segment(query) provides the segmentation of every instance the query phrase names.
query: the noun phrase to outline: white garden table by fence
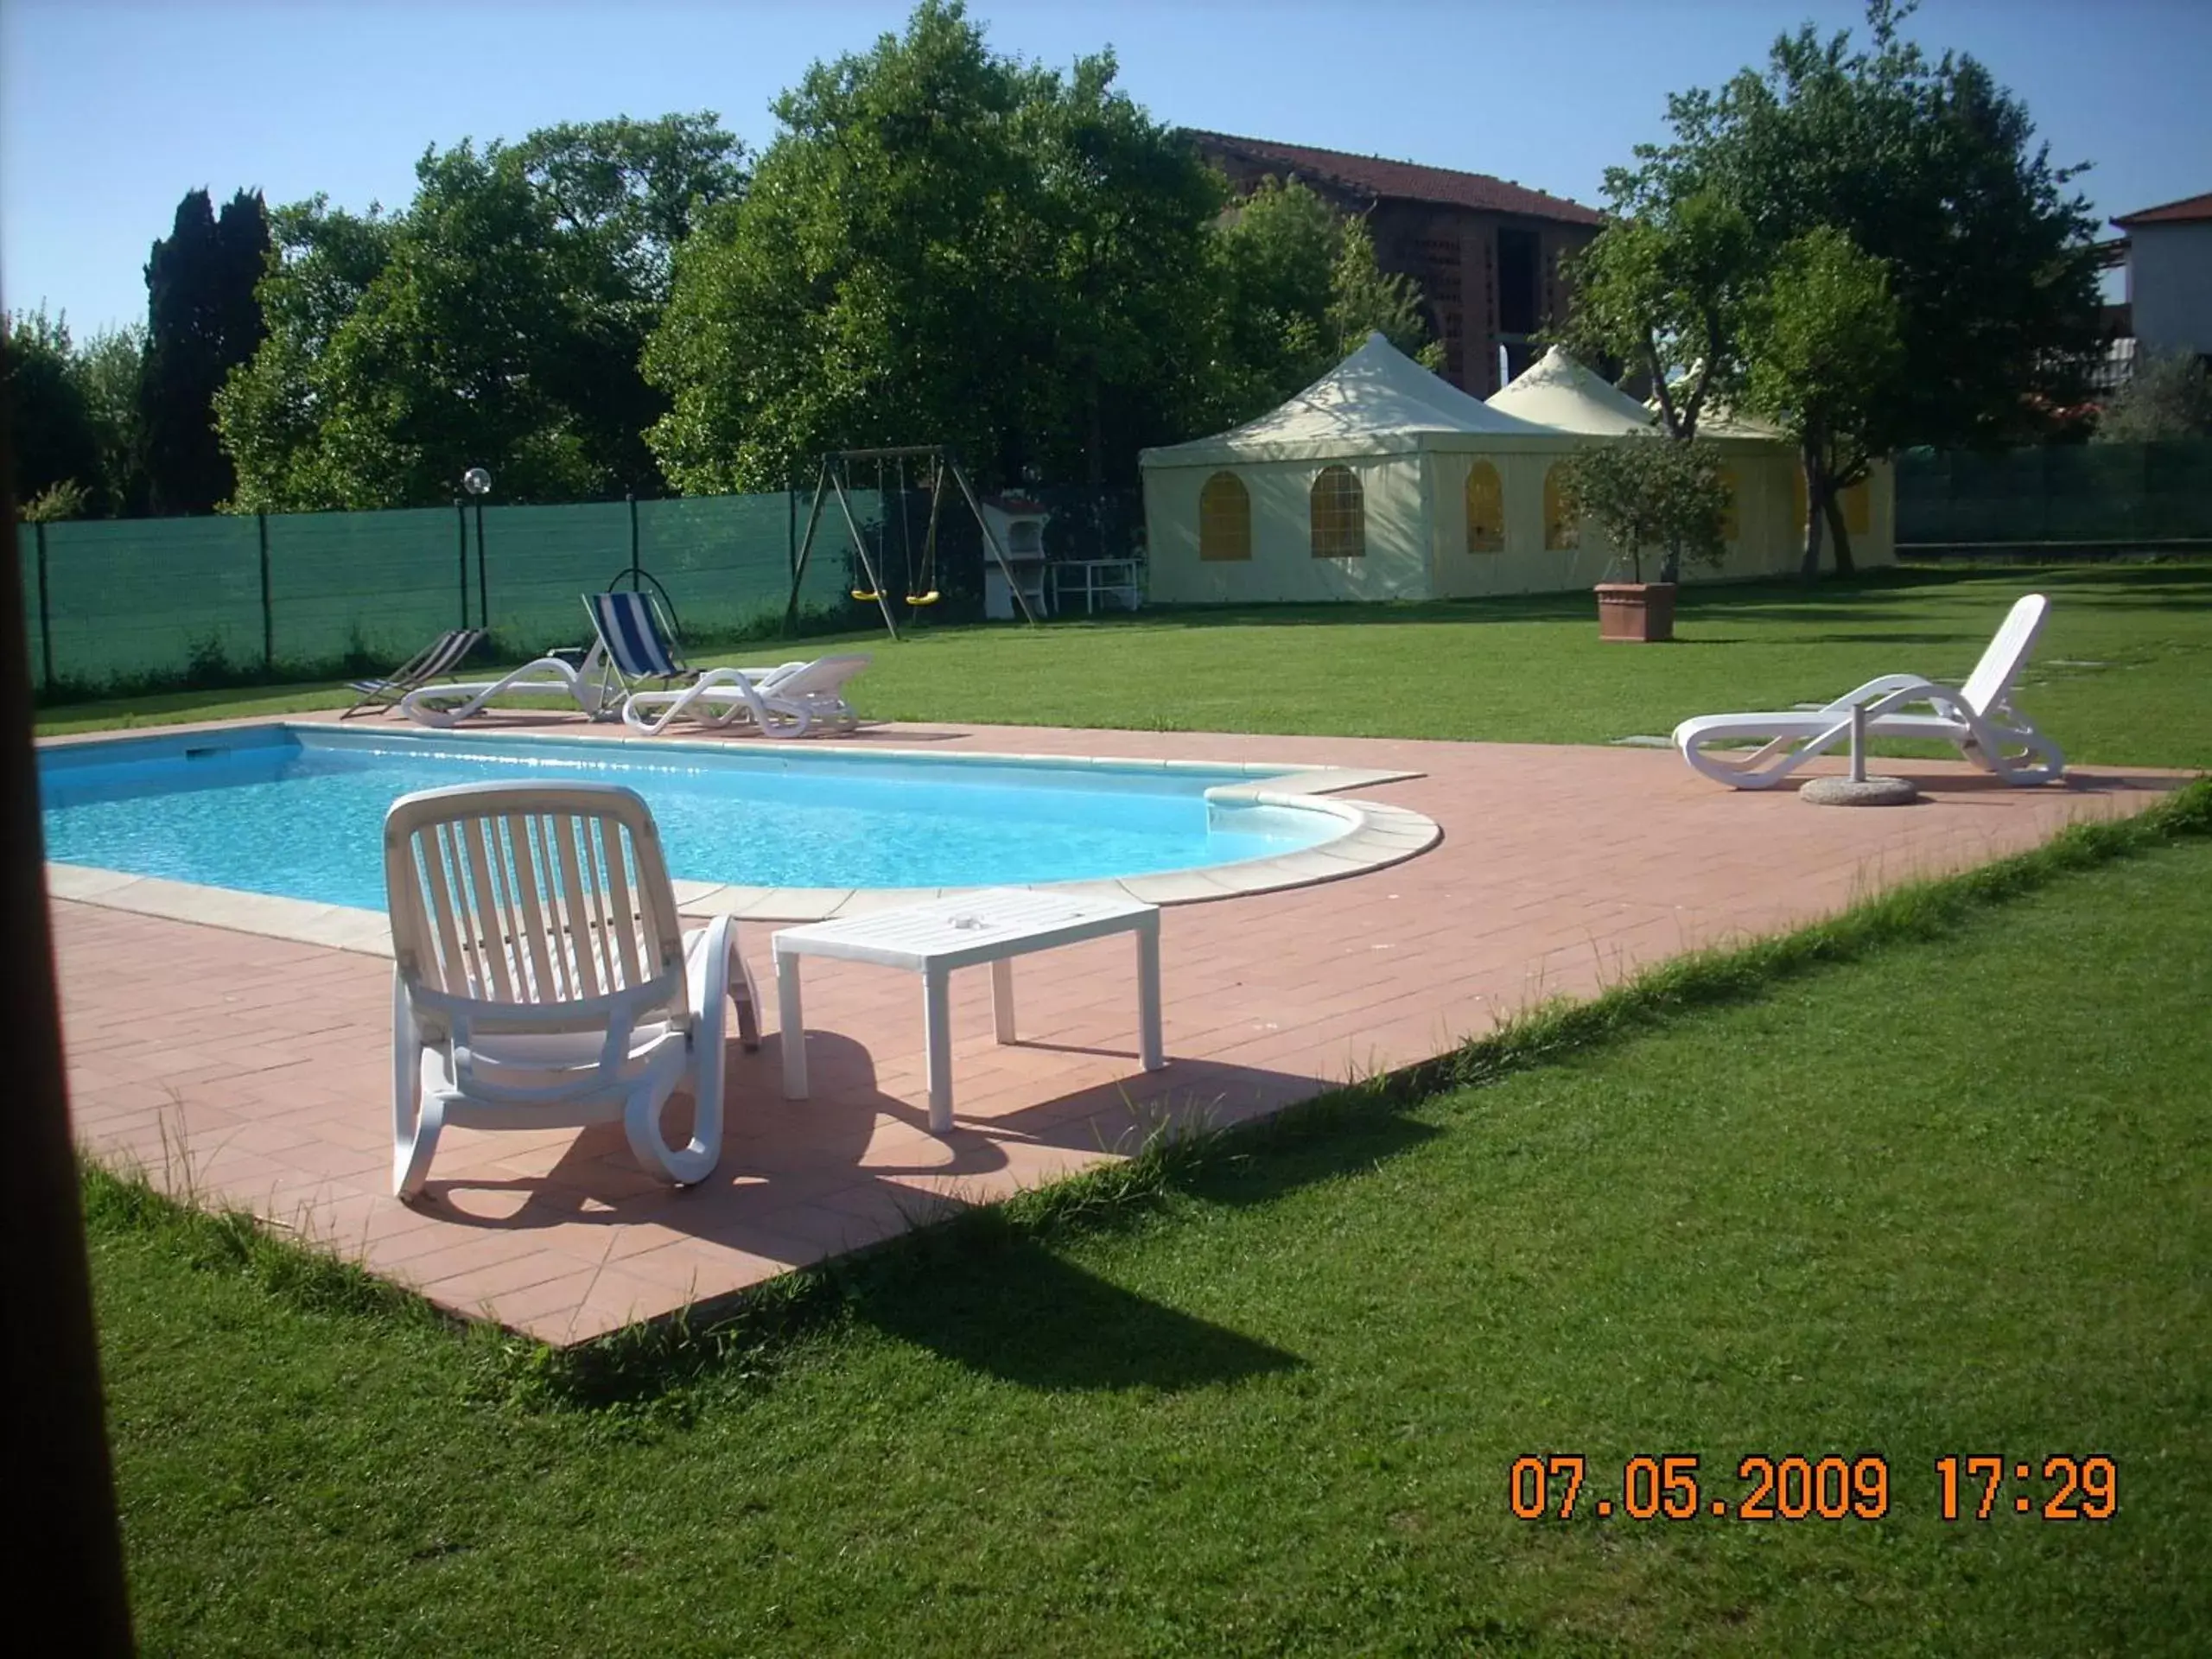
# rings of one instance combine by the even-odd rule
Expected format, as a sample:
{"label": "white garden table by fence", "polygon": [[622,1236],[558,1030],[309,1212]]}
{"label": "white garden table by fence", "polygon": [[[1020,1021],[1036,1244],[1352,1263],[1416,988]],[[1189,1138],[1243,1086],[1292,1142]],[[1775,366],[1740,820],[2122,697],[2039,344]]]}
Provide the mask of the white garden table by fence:
{"label": "white garden table by fence", "polygon": [[924,982],[930,1128],[941,1134],[952,1125],[948,981],[953,969],[988,963],[992,969],[995,1035],[1001,1044],[1015,1039],[1011,959],[1016,956],[1127,931],[1136,935],[1140,1053],[1146,1071],[1162,1068],[1158,907],[1133,900],[1077,897],[1044,890],[983,889],[894,909],[781,930],[773,936],[785,1098],[804,1100],[809,1095],[800,976],[800,958],[808,955],[874,963],[921,973]]}

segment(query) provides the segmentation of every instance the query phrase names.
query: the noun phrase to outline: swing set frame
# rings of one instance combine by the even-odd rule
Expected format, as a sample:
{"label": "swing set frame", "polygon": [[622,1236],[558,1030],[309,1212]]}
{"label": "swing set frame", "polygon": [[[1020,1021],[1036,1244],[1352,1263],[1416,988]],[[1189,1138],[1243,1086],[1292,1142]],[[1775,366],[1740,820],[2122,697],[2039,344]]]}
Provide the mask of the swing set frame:
{"label": "swing set frame", "polygon": [[[885,493],[885,468],[895,461],[899,468],[901,527],[910,584],[922,590],[905,595],[911,610],[938,601],[934,583],[938,535],[949,487],[955,485],[976,520],[986,549],[1007,578],[1014,601],[1028,624],[1039,623],[972,485],[947,446],[934,444],[828,451],[821,458],[805,531],[794,564],[785,618],[786,635],[795,631],[800,592],[827,505],[834,500],[869,586],[855,591],[855,598],[875,601],[892,639],[900,638],[886,585],[888,561],[872,553],[849,499],[854,467],[874,464],[879,500]],[[928,462],[930,510],[918,584],[906,512],[904,479],[907,461]]]}

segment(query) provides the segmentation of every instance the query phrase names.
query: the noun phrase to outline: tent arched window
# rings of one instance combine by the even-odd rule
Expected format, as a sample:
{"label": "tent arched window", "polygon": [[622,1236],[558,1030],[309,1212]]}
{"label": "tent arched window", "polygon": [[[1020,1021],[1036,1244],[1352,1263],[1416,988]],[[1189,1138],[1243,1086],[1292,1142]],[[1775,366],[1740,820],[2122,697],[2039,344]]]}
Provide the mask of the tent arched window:
{"label": "tent arched window", "polygon": [[1472,463],[1465,483],[1466,549],[1471,555],[1503,551],[1505,542],[1502,480],[1496,467],[1488,461],[1478,460]]}
{"label": "tent arched window", "polygon": [[1565,462],[1553,464],[1546,472],[1543,486],[1544,546],[1548,550],[1570,550],[1580,547],[1580,516],[1570,510],[1561,484],[1560,474]]}
{"label": "tent arched window", "polygon": [[1245,484],[1232,474],[1224,471],[1212,474],[1201,488],[1198,505],[1199,556],[1202,561],[1249,561],[1251,557],[1252,535],[1251,501]]}
{"label": "tent arched window", "polygon": [[1312,556],[1318,558],[1360,557],[1365,554],[1363,493],[1360,481],[1349,467],[1333,464],[1322,469],[1310,491],[1310,524]]}
{"label": "tent arched window", "polygon": [[1726,543],[1736,543],[1740,538],[1740,509],[1742,486],[1740,475],[1734,467],[1724,466],[1719,469],[1718,476],[1725,493],[1721,527],[1721,540]]}

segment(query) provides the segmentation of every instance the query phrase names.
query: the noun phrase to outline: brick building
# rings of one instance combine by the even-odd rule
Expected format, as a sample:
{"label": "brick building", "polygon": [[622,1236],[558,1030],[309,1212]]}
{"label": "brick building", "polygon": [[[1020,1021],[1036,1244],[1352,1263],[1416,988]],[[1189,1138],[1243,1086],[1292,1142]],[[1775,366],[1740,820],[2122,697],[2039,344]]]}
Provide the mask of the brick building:
{"label": "brick building", "polygon": [[1577,203],[1488,175],[1194,130],[1187,135],[1240,191],[1249,191],[1266,177],[1294,178],[1343,211],[1364,216],[1382,270],[1407,276],[1418,283],[1446,355],[1445,378],[1476,397],[1487,397],[1539,355],[1530,336],[1565,312],[1570,299],[1559,271],[1560,257],[1591,241],[1603,221],[1599,212]]}

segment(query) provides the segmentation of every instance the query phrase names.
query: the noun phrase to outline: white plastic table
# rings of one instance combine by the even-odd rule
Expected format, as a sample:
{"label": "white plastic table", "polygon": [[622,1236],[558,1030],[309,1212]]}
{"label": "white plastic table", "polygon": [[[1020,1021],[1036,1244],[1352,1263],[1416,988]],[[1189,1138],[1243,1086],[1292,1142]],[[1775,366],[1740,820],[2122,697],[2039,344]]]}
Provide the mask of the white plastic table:
{"label": "white plastic table", "polygon": [[785,1099],[804,1100],[809,1093],[800,976],[801,958],[808,955],[876,963],[923,975],[930,1128],[938,1134],[950,1128],[952,1103],[948,981],[953,969],[986,963],[991,964],[995,1034],[1001,1044],[1015,1040],[1011,961],[1016,956],[1123,931],[1136,935],[1140,1053],[1144,1070],[1165,1066],[1161,1032],[1158,908],[1138,901],[1071,896],[1037,890],[984,889],[894,909],[780,930],[773,937]]}
{"label": "white plastic table", "polygon": [[1141,600],[1141,581],[1138,559],[1122,558],[1063,561],[1053,564],[1056,609],[1069,609],[1072,595],[1081,597],[1085,614],[1093,614],[1101,599],[1110,599],[1122,609],[1137,610]]}

